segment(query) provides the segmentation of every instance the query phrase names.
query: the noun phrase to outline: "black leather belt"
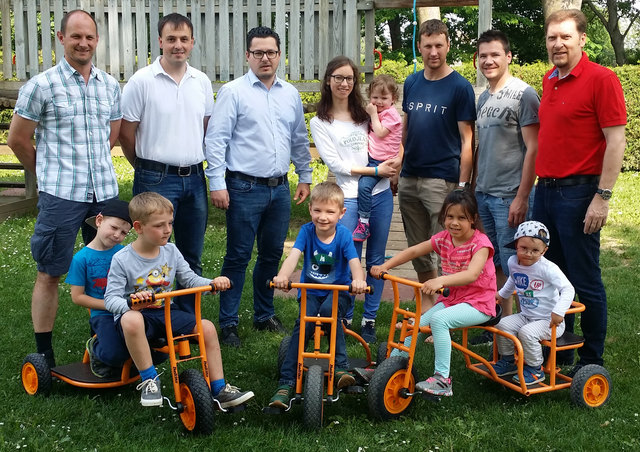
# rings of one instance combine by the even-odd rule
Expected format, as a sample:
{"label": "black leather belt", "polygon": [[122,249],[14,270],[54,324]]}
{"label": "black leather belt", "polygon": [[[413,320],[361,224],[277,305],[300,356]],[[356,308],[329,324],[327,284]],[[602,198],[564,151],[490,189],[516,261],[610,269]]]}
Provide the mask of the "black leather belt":
{"label": "black leather belt", "polygon": [[257,184],[264,185],[272,187],[279,186],[287,181],[287,175],[276,177],[267,178],[251,176],[240,172],[233,171],[227,170],[225,175],[228,177],[237,179]]}
{"label": "black leather belt", "polygon": [[599,175],[576,175],[574,176],[570,176],[563,178],[538,178],[538,184],[542,186],[551,188],[555,187],[570,186],[586,184],[598,184],[600,177]]}
{"label": "black leather belt", "polygon": [[151,160],[139,158],[136,158],[135,163],[136,168],[138,168],[150,171],[165,172],[163,173],[186,177],[192,174],[198,174],[203,171],[202,163],[200,163],[188,166],[176,166],[165,164]]}

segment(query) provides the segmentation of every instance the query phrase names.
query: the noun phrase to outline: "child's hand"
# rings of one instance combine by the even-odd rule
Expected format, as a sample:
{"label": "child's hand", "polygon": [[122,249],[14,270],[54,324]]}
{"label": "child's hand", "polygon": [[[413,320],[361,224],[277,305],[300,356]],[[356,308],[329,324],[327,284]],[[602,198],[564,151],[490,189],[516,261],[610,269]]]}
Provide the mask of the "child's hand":
{"label": "child's hand", "polygon": [[131,294],[131,298],[135,300],[146,301],[151,301],[153,298],[153,292],[152,292],[148,290],[144,290]]}
{"label": "child's hand", "polygon": [[227,290],[231,288],[231,282],[228,277],[224,276],[219,276],[212,280],[210,284],[211,284],[215,287],[217,292],[223,291]]}
{"label": "child's hand", "polygon": [[374,117],[372,116],[377,115],[377,107],[373,104],[370,101],[365,108],[367,113],[370,117]]}
{"label": "child's hand", "polygon": [[273,278],[273,282],[276,288],[277,288],[287,293],[290,289],[289,284],[290,283],[289,278],[285,276],[278,275]]}
{"label": "child's hand", "polygon": [[564,318],[564,317],[559,315],[555,313],[551,313],[551,320],[549,325],[550,329],[553,325],[559,325],[563,322]]}
{"label": "child's hand", "polygon": [[365,280],[353,280],[351,284],[351,293],[358,294],[364,293],[365,292],[367,288],[367,284]]}
{"label": "child's hand", "polygon": [[378,265],[370,268],[369,273],[374,277],[378,279],[379,279],[381,274],[385,272],[387,272],[387,270],[384,266],[380,265]]}
{"label": "child's hand", "polygon": [[432,295],[437,293],[437,291],[443,287],[443,285],[440,281],[439,278],[435,278],[425,282],[422,286],[422,292],[428,295]]}

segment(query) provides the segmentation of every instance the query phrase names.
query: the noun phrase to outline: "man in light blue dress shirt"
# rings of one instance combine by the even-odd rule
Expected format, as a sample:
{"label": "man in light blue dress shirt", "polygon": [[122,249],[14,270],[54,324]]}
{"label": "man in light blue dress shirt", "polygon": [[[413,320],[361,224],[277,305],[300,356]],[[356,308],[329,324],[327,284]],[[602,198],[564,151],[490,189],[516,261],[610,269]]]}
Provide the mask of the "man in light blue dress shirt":
{"label": "man in light blue dress shirt", "polygon": [[257,239],[258,254],[253,273],[254,301],[254,327],[259,330],[284,331],[283,326],[275,315],[272,290],[266,287],[266,281],[276,275],[288,229],[290,213],[290,194],[287,176],[290,162],[294,163],[299,181],[294,197],[299,205],[309,196],[312,175],[308,139],[301,99],[296,88],[275,75],[281,56],[279,35],[267,27],[256,27],[248,32],[246,56],[250,69],[244,76],[226,84],[219,90],[211,122],[207,130],[205,141],[211,203],[216,207],[226,210],[227,236],[227,248],[221,273],[233,281],[233,288],[221,293],[219,321],[222,332],[221,343],[237,347],[241,344],[237,329],[239,319],[238,312],[247,268]]}

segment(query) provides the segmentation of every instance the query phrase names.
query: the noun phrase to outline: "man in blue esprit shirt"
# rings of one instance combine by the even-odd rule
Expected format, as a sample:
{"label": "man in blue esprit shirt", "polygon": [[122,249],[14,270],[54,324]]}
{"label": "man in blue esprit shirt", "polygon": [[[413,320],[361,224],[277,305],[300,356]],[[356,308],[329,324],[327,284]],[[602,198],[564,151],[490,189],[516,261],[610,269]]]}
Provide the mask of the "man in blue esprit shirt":
{"label": "man in blue esprit shirt", "polygon": [[248,32],[246,57],[251,70],[243,76],[226,84],[219,90],[213,116],[205,137],[206,156],[208,163],[206,174],[209,179],[211,201],[214,206],[226,210],[227,248],[221,273],[232,281],[234,287],[221,294],[219,320],[222,331],[221,342],[238,348],[241,343],[237,331],[239,306],[247,267],[257,238],[258,254],[253,273],[254,291],[254,327],[260,330],[285,331],[275,314],[272,290],[266,287],[265,282],[277,273],[289,224],[290,210],[290,194],[287,176],[290,160],[294,163],[300,180],[293,198],[300,204],[309,196],[311,176],[309,145],[300,95],[293,86],[275,75],[281,56],[279,35],[268,27],[256,27]]}

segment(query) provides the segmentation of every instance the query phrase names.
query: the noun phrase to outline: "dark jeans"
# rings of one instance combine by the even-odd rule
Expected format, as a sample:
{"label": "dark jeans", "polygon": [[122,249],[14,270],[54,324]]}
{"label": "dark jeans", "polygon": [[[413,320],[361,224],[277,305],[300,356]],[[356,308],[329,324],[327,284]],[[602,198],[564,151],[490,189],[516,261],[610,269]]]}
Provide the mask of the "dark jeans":
{"label": "dark jeans", "polygon": [[[360,218],[371,218],[372,200],[372,192],[375,186],[383,177],[362,175],[358,181],[358,214]],[[368,159],[368,167],[376,167],[382,163],[382,160],[377,160],[369,156]]]}
{"label": "dark jeans", "polygon": [[[193,271],[199,275],[202,274],[201,258],[208,217],[208,193],[204,173],[202,169],[187,176],[180,176],[176,174],[168,174],[163,171],[153,171],[136,167],[134,178],[133,189],[133,195],[148,191],[155,192],[163,196],[173,203],[174,211],[174,218],[173,233],[175,244]],[[195,295],[186,295],[175,299],[174,302],[180,309],[193,314],[195,310]]]}
{"label": "dark jeans", "polygon": [[[597,183],[558,187],[545,187],[539,184],[536,189],[533,213],[533,218],[544,223],[550,231],[550,246],[545,256],[560,267],[574,287],[579,301],[587,307],[581,314],[581,328],[586,343],[578,349],[579,359],[578,364],[603,364],[603,356],[607,325],[607,301],[605,289],[602,281],[599,261],[600,251],[600,233],[584,234],[584,218],[588,207],[592,200],[597,188]],[[573,332],[575,319],[572,314],[566,317],[566,331]],[[573,350],[559,356],[565,358],[573,356]]]}
{"label": "dark jeans", "polygon": [[[300,319],[299,316],[295,323],[287,353],[281,367],[279,385],[295,385],[296,379],[296,371],[298,356],[300,325]],[[307,294],[306,316],[312,316],[319,315],[322,317],[331,317],[333,302],[333,293],[330,291],[327,295],[323,296]],[[335,357],[335,369],[347,369],[349,364],[346,352],[346,346],[343,328],[341,322],[338,321],[336,334]],[[351,304],[351,298],[347,292],[339,292],[338,301],[338,319],[342,319],[347,309]],[[305,348],[308,341],[313,335],[316,325],[312,322],[307,322],[305,329]]]}
{"label": "dark jeans", "polygon": [[253,252],[254,244],[257,240],[257,259],[253,270],[254,314],[254,321],[264,321],[274,316],[273,290],[267,288],[266,281],[272,279],[277,273],[289,225],[291,198],[288,182],[275,186],[263,185],[227,176],[226,182],[230,200],[229,208],[226,213],[227,237],[227,247],[221,274],[228,277],[234,283],[232,288],[220,293],[220,307],[219,322],[222,329],[239,323],[238,313],[245,280],[245,273]]}

